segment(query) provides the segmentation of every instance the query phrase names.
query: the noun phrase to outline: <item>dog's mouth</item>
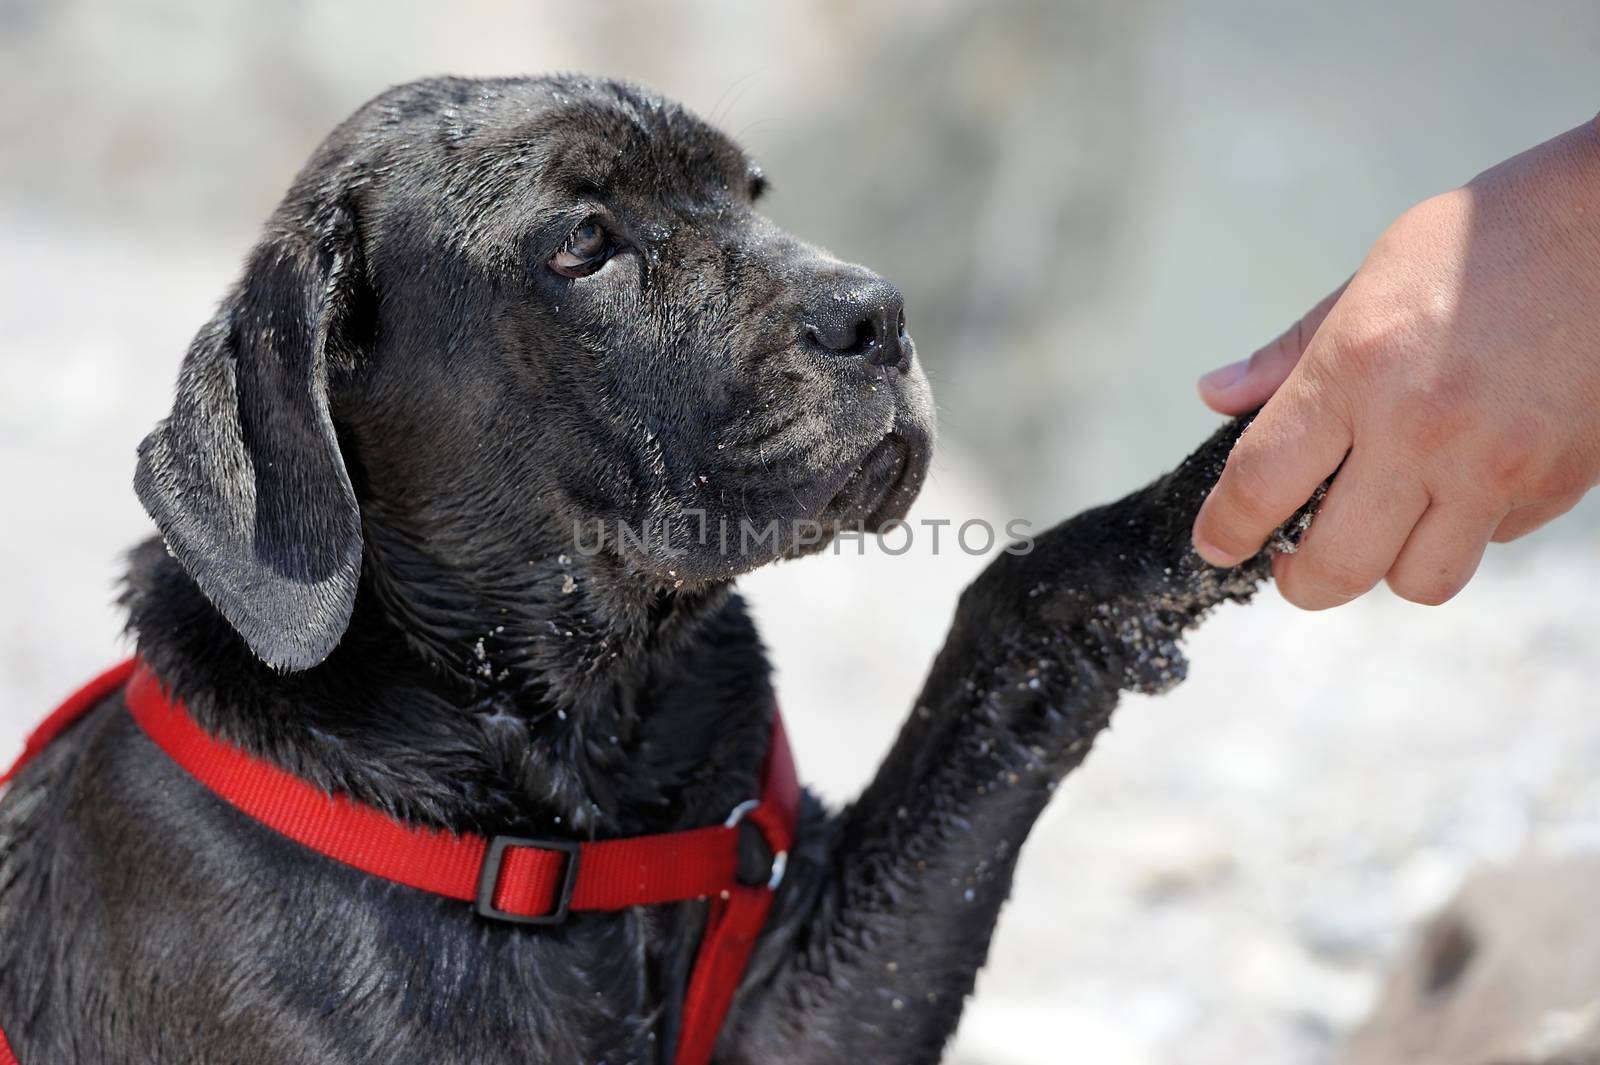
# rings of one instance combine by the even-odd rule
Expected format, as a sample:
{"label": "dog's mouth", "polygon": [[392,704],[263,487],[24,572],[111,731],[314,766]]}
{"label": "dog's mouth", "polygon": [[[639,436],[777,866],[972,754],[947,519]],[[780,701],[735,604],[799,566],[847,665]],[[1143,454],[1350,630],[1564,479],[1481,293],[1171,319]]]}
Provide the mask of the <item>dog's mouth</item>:
{"label": "dog's mouth", "polygon": [[862,529],[873,534],[879,532],[889,523],[903,518],[917,495],[925,469],[921,451],[904,435],[892,430],[870,450],[824,509],[824,523]]}

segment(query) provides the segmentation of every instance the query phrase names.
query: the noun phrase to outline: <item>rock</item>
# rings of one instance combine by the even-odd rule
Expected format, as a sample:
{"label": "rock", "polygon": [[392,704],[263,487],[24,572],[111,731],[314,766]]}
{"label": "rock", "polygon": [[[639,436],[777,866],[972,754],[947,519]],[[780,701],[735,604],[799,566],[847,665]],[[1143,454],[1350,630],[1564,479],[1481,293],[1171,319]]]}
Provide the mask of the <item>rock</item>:
{"label": "rock", "polygon": [[1475,874],[1452,903],[1429,924],[1389,980],[1372,1015],[1349,1042],[1342,1065],[1600,1065],[1600,857],[1562,860],[1530,859]]}

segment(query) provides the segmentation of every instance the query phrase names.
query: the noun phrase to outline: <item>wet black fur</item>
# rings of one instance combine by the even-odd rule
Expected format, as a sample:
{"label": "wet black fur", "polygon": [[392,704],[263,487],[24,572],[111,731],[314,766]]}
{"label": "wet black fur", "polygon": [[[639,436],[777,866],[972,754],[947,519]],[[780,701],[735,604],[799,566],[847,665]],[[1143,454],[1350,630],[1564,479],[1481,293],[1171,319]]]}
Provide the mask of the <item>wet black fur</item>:
{"label": "wet black fur", "polygon": [[[142,445],[136,488],[164,534],[133,551],[125,599],[140,652],[209,728],[315,781],[420,824],[489,833],[605,838],[715,823],[753,790],[774,703],[764,651],[730,579],[807,544],[789,536],[750,556],[692,543],[695,517],[875,524],[902,513],[919,487],[933,430],[926,386],[914,362],[885,366],[817,345],[811,327],[889,289],[880,279],[787,237],[753,209],[762,179],[735,145],[671,103],[628,85],[573,79],[429,80],[386,92],[334,132],[297,179],[229,296],[185,359],[172,414]],[[668,1062],[704,907],[694,903],[574,917],[548,930],[490,924],[464,906],[379,882],[281,840],[206,793],[154,749],[111,699],[30,767],[0,803],[0,1019],[25,1065],[148,1063]],[[1246,598],[1266,571],[1265,556],[1227,574],[1204,567],[1188,548],[1188,524],[1241,426],[1231,425],[1155,486],[1051,530],[1029,555],[1002,555],[963,596],[949,639],[890,756],[857,803],[833,813],[810,801],[775,912],[718,1047],[720,1063],[937,1061],[981,965],[1023,841],[1060,778],[1081,761],[1123,690],[1158,690],[1182,677],[1177,637],[1217,602]],[[575,226],[598,212],[616,236],[617,254],[598,274],[573,282],[544,266]],[[597,517],[671,529],[675,548],[611,541],[593,558],[572,550],[573,522]]]}

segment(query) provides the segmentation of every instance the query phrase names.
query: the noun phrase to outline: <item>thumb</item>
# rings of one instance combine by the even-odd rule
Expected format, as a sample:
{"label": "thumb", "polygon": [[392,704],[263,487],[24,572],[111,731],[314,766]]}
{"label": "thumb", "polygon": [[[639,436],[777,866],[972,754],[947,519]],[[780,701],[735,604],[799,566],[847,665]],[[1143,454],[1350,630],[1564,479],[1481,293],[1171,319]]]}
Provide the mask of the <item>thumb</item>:
{"label": "thumb", "polygon": [[1272,396],[1298,363],[1315,334],[1348,286],[1348,281],[1317,304],[1303,317],[1275,340],[1258,350],[1247,359],[1224,366],[1199,378],[1198,387],[1203,402],[1218,413],[1236,415],[1256,409]]}

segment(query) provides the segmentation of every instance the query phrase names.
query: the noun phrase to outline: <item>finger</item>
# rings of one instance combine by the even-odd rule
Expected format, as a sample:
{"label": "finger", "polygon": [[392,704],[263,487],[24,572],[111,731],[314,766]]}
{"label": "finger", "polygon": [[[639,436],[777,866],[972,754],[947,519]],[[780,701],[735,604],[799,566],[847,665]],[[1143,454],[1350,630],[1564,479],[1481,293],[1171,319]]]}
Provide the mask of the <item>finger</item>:
{"label": "finger", "polygon": [[1525,506],[1513,510],[1502,519],[1491,538],[1494,542],[1503,543],[1517,539],[1530,533],[1552,520],[1568,512],[1584,497],[1585,493],[1580,492],[1549,503]]}
{"label": "finger", "polygon": [[1428,492],[1420,480],[1407,477],[1381,456],[1365,453],[1358,446],[1345,461],[1296,553],[1273,560],[1279,590],[1288,601],[1304,609],[1318,610],[1341,605],[1371,590],[1392,569],[1414,527],[1429,506]]}
{"label": "finger", "polygon": [[1436,503],[1429,507],[1417,524],[1387,577],[1388,585],[1402,598],[1424,605],[1439,605],[1454,597],[1468,582],[1476,571],[1488,542],[1504,515],[1458,505]]}
{"label": "finger", "polygon": [[1300,508],[1339,465],[1351,445],[1351,431],[1334,403],[1325,399],[1300,376],[1293,378],[1267,405],[1237,442],[1217,483],[1200,508],[1193,529],[1194,546],[1203,559],[1215,566],[1235,566],[1259,551],[1267,536]]}
{"label": "finger", "polygon": [[1203,403],[1220,413],[1236,415],[1259,407],[1276,392],[1298,363],[1318,330],[1347,287],[1348,281],[1321,301],[1287,331],[1246,359],[1217,369],[1200,378],[1198,387]]}

